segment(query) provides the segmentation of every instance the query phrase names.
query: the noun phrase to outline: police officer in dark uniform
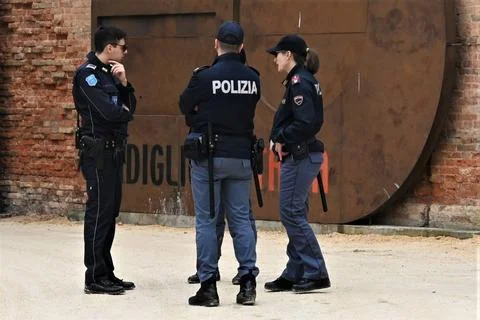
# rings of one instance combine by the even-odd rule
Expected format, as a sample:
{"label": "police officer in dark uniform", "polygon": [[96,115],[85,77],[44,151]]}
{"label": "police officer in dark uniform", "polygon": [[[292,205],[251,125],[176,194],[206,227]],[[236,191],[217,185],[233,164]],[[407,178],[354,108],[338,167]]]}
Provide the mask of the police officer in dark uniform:
{"label": "police officer in dark uniform", "polygon": [[121,177],[128,122],[132,120],[136,105],[133,86],[127,81],[125,68],[121,62],[127,53],[126,32],[114,27],[99,27],[94,36],[95,52],[90,52],[87,56],[87,61],[78,68],[74,77],[72,91],[76,109],[82,120],[76,138],[76,143],[80,151],[80,166],[85,179],[88,198],[86,205],[84,228],[84,261],[87,269],[85,275],[85,293],[96,293],[119,294],[135,287],[134,283],[121,280],[114,275],[114,267],[111,253],[111,249],[115,233],[115,219],[119,213],[121,198]]}
{"label": "police officer in dark uniform", "polygon": [[[219,300],[216,285],[216,278],[218,266],[218,240],[216,234],[216,226],[221,203],[226,214],[230,230],[234,233],[233,243],[236,257],[239,263],[240,289],[236,300],[238,304],[253,305],[256,297],[256,277],[259,271],[256,265],[256,242],[249,216],[249,201],[252,172],[250,161],[254,125],[253,122],[256,105],[260,97],[260,84],[259,75],[253,70],[242,63],[239,53],[243,46],[243,31],[239,24],[231,20],[221,25],[215,40],[215,46],[217,57],[211,67],[204,67],[196,69],[187,87],[180,97],[180,109],[186,118],[186,122],[192,129],[186,140],[184,150],[196,150],[187,146],[200,146],[198,155],[187,156],[192,159],[191,182],[195,207],[196,225],[197,271],[201,286],[197,293],[189,299],[189,305],[218,306]],[[213,155],[213,168],[214,210],[210,210],[209,176],[208,163],[202,146],[208,146],[209,155]]]}
{"label": "police officer in dark uniform", "polygon": [[285,269],[280,277],[275,280],[265,284],[265,289],[269,291],[284,291],[305,292],[330,287],[330,282],[324,259],[319,244],[307,220],[308,210],[308,199],[309,189],[318,173],[323,159],[323,144],[315,138],[323,123],[323,105],[322,94],[319,83],[313,75],[318,71],[319,64],[318,55],[308,48],[304,40],[299,35],[287,35],[281,39],[277,45],[266,51],[275,56],[278,72],[286,72],[287,76],[283,83],[286,89],[281,103],[275,115],[270,137],[271,141],[271,148],[281,161],[280,194],[280,219],[287,232],[289,240],[287,248],[288,261]]}
{"label": "police officer in dark uniform", "polygon": [[[217,236],[218,252],[218,257],[220,260],[221,253],[221,249],[224,237],[225,227],[225,211],[222,205],[219,214],[217,218],[216,232]],[[257,237],[256,226],[255,220],[251,206],[251,202],[250,201],[249,217],[256,242]],[[188,277],[187,282],[193,284],[200,283],[200,280],[197,273],[196,273]],[[239,285],[241,276],[239,272],[233,277],[231,281],[233,285]],[[244,49],[242,48],[239,54],[240,54],[241,62],[246,65],[247,62],[246,53]],[[219,281],[220,279],[220,273],[218,270],[217,273],[216,280]],[[232,239],[235,235],[229,229]]]}

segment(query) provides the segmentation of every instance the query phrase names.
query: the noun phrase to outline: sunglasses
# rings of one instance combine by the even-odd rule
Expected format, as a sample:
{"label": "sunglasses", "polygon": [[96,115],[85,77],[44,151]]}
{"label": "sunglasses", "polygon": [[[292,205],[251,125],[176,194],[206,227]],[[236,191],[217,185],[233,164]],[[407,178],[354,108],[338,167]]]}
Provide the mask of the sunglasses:
{"label": "sunglasses", "polygon": [[117,46],[121,47],[121,48],[123,52],[127,51],[128,47],[128,45],[126,44],[120,45],[122,44],[115,43],[111,43],[111,45],[115,47]]}

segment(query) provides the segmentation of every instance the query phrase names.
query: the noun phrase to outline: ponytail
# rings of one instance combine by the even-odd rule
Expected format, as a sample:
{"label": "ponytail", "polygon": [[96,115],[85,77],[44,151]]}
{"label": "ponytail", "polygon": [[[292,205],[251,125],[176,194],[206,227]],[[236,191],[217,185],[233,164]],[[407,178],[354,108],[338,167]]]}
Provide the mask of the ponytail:
{"label": "ponytail", "polygon": [[316,51],[315,51],[311,49],[307,49],[307,55],[305,64],[305,68],[310,72],[313,74],[316,74],[319,68],[320,63],[319,61],[319,57]]}
{"label": "ponytail", "polygon": [[313,49],[308,48],[306,58],[305,56],[294,53],[293,54],[296,64],[303,66],[312,74],[316,74],[319,68],[319,57],[316,51],[312,50]]}

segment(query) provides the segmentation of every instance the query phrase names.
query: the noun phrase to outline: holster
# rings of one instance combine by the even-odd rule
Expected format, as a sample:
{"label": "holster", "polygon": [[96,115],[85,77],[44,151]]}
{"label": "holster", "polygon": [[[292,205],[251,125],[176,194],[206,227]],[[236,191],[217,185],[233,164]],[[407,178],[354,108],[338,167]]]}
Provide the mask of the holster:
{"label": "holster", "polygon": [[82,136],[80,139],[80,161],[83,161],[83,159],[89,157],[95,159],[96,168],[100,170],[104,169],[105,161],[105,139],[101,138],[95,138],[88,136]]}
{"label": "holster", "polygon": [[119,164],[123,164],[127,161],[125,159],[126,157],[126,152],[125,152],[127,144],[127,140],[126,138],[122,138],[117,140],[114,150],[114,158]]}
{"label": "holster", "polygon": [[200,161],[207,159],[208,155],[208,146],[204,135],[197,137],[187,137],[184,142],[183,149],[184,147],[184,154],[187,159]]}
{"label": "holster", "polygon": [[287,148],[294,160],[302,160],[308,157],[309,152],[308,145],[306,142],[300,142],[302,143],[288,145]]}

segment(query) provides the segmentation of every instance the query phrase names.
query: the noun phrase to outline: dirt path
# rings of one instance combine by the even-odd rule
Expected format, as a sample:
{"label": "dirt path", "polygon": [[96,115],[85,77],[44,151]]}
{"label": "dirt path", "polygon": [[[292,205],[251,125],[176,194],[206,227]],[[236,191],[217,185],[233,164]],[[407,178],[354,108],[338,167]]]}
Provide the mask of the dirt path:
{"label": "dirt path", "polygon": [[190,307],[186,300],[197,291],[198,286],[186,284],[186,277],[195,271],[195,230],[147,226],[122,225],[118,227],[113,252],[117,275],[136,282],[137,289],[121,296],[83,295],[83,227],[81,223],[72,223],[65,220],[41,221],[30,218],[0,219],[0,318],[5,319],[245,319],[450,319],[480,319],[479,313],[480,239],[428,238],[392,236],[356,236],[336,234],[318,236],[325,255],[333,286],[325,292],[301,295],[290,293],[268,293],[263,290],[264,283],[275,278],[281,272],[286,260],[286,234],[279,232],[259,232],[258,249],[258,265],[261,273],[258,278],[257,303],[253,308],[235,305],[235,297],[238,289],[229,282],[237,270],[230,237],[226,235],[220,267],[222,279],[218,286],[221,306],[217,308]]}

